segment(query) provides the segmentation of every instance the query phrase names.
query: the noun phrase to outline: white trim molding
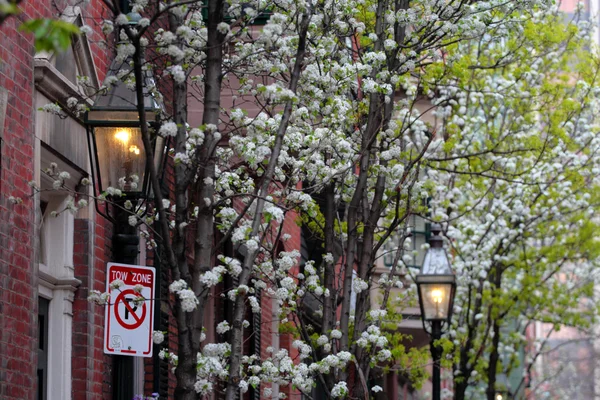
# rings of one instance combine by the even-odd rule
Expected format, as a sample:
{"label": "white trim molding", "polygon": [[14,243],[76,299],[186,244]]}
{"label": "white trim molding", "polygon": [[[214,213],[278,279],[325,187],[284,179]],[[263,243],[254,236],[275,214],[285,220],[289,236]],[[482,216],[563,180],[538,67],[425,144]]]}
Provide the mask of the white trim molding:
{"label": "white trim molding", "polygon": [[[42,260],[39,264],[39,295],[50,300],[48,312],[48,347],[47,400],[68,400],[72,398],[71,388],[72,384],[71,363],[72,353],[72,325],[74,292],[82,282],[74,277],[73,255],[74,243],[74,216],[64,209],[72,197],[63,195],[50,197],[44,215],[41,219],[40,236]],[[61,212],[55,217],[49,216],[52,211]]]}

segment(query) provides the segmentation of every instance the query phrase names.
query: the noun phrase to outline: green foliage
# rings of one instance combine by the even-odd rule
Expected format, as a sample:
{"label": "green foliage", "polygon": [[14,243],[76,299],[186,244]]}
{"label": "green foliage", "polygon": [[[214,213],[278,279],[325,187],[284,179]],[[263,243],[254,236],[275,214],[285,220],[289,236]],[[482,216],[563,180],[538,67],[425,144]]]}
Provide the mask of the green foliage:
{"label": "green foliage", "polygon": [[14,2],[0,2],[0,19],[4,19],[9,16],[18,14],[19,10],[16,3]]}
{"label": "green foliage", "polygon": [[279,324],[279,333],[282,334],[289,334],[296,335],[298,334],[298,330],[295,324],[289,321],[288,322]]}
{"label": "green foliage", "polygon": [[59,20],[43,18],[38,19],[33,19],[26,21],[20,26],[20,30],[30,33],[34,35],[36,51],[64,51],[70,46],[72,36],[80,33],[79,28],[71,23]]}
{"label": "green foliage", "polygon": [[[377,367],[382,373],[387,373],[393,368],[398,374],[406,376],[413,386],[418,389],[422,387],[423,383],[429,378],[426,367],[430,360],[430,352],[428,346],[417,348],[410,345],[413,338],[411,335],[401,333],[398,329],[403,318],[402,311],[406,306],[414,306],[414,297],[396,293],[392,295],[386,309],[387,313],[385,319],[381,324],[381,329],[389,344],[389,348],[392,355],[390,362],[387,364],[376,363],[372,362],[372,367]],[[372,350],[370,346],[366,348],[371,352]]]}

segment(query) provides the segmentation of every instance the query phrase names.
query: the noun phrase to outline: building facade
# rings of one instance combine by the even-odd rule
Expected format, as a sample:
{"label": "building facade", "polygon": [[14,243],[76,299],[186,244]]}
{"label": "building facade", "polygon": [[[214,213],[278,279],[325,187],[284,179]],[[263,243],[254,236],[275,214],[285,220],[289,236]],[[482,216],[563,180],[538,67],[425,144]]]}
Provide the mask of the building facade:
{"label": "building facade", "polygon": [[[61,212],[72,202],[78,200],[74,195],[82,179],[89,176],[89,161],[87,155],[86,132],[81,120],[72,115],[62,118],[37,110],[49,103],[63,104],[70,97],[84,97],[86,93],[76,76],[89,76],[91,85],[96,85],[104,77],[109,57],[107,50],[99,44],[101,37],[98,32],[75,38],[68,50],[60,54],[36,53],[32,36],[19,30],[21,22],[34,18],[57,17],[53,2],[25,2],[19,6],[23,13],[6,19],[0,27],[0,137],[1,144],[0,213],[0,324],[3,333],[0,337],[0,399],[76,399],[102,398],[110,393],[111,360],[102,353],[103,310],[93,308],[86,300],[89,288],[101,289],[105,286],[104,265],[110,257],[110,227],[90,209],[76,214]],[[87,25],[87,21],[101,18],[103,7],[101,2],[93,1],[76,7],[65,7],[60,18],[80,26]],[[52,191],[52,170],[65,171],[64,190]],[[39,192],[32,190],[33,185],[41,188]]]}

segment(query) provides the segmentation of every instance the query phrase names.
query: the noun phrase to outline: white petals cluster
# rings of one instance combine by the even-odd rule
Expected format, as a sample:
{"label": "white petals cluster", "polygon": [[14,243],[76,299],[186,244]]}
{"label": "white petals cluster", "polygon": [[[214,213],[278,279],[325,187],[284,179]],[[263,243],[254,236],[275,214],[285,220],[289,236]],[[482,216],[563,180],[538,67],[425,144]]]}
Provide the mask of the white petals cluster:
{"label": "white petals cluster", "polygon": [[170,293],[175,293],[178,297],[181,303],[182,310],[185,312],[190,312],[196,309],[196,308],[199,303],[198,299],[193,290],[187,289],[188,285],[184,280],[178,280],[170,284],[169,289]]}
{"label": "white petals cluster", "polygon": [[354,277],[352,285],[353,291],[356,293],[360,293],[365,290],[368,289],[368,283],[365,281],[357,277]]}
{"label": "white petals cluster", "polygon": [[119,14],[115,20],[116,24],[119,25],[127,25],[129,22],[129,18],[124,14]]}
{"label": "white petals cluster", "polygon": [[216,328],[216,332],[219,334],[223,334],[230,330],[231,328],[231,327],[227,321],[222,321],[222,322],[218,324]]}
{"label": "white petals cluster", "polygon": [[181,306],[184,312],[189,312],[195,310],[199,302],[195,294],[192,290],[187,289],[183,289],[177,293],[181,302]]}
{"label": "white petals cluster", "polygon": [[250,303],[251,309],[253,313],[259,313],[261,312],[261,308],[259,303],[256,297],[252,296],[251,295],[248,299],[249,303]]}
{"label": "white petals cluster", "polygon": [[164,338],[164,333],[160,331],[154,331],[153,334],[153,342],[158,345],[164,342],[165,336]]}
{"label": "white petals cluster", "polygon": [[91,290],[87,298],[88,302],[92,302],[99,305],[104,305],[108,304],[108,303],[110,296],[108,292],[101,292],[97,290]]}
{"label": "white petals cluster", "polygon": [[370,325],[365,332],[362,332],[360,337],[356,343],[359,347],[366,348],[370,346],[378,347],[383,349],[388,343],[388,340],[377,325]]}
{"label": "white petals cluster", "polygon": [[170,136],[173,137],[177,135],[178,128],[176,123],[174,122],[166,122],[161,125],[161,126],[159,130],[159,134],[166,137]]}
{"label": "white petals cluster", "polygon": [[172,76],[175,82],[180,84],[185,82],[186,80],[186,75],[181,65],[174,65],[169,67],[165,70],[165,74],[168,74],[167,73]]}
{"label": "white petals cluster", "polygon": [[111,289],[116,290],[117,290],[123,287],[124,286],[124,282],[120,279],[116,279],[112,281],[111,281],[109,286],[110,286]]}
{"label": "white petals cluster", "polygon": [[344,380],[340,382],[336,383],[331,391],[331,396],[334,398],[341,398],[339,399],[346,397],[348,394],[348,389],[347,384]]}
{"label": "white petals cluster", "polygon": [[335,329],[331,331],[330,336],[333,339],[341,339],[342,336],[342,332],[339,330]]}

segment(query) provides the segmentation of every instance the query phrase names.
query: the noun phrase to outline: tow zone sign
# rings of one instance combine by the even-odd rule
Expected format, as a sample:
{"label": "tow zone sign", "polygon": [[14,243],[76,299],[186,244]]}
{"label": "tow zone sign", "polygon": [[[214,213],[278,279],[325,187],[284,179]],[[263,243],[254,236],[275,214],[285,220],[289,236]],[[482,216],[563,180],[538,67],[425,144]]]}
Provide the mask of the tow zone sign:
{"label": "tow zone sign", "polygon": [[[108,354],[113,354],[146,357],[152,357],[153,333],[153,318],[155,291],[155,269],[151,267],[139,266],[116,263],[109,263],[107,273],[107,290],[110,294],[109,303],[106,307],[105,321],[104,352]],[[120,289],[110,289],[110,283],[117,279],[123,280],[124,284]],[[140,296],[146,299],[142,304],[135,304],[133,300]],[[133,290],[136,285],[142,285],[142,290],[139,294]]]}

